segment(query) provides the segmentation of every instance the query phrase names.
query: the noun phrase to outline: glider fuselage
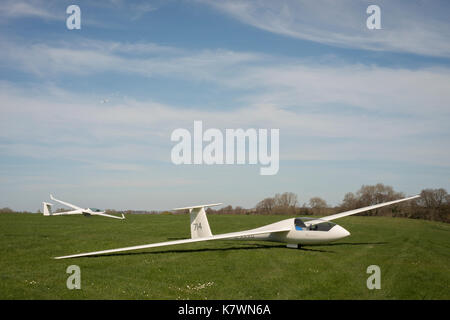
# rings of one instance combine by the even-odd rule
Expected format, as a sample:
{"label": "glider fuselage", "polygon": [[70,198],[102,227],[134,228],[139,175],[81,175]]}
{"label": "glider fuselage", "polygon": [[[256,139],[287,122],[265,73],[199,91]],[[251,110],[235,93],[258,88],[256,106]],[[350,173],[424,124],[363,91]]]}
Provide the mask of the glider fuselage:
{"label": "glider fuselage", "polygon": [[284,228],[290,228],[290,230],[285,232],[281,232],[251,235],[238,236],[230,239],[249,240],[258,240],[278,242],[293,244],[318,244],[330,242],[342,239],[350,235],[350,233],[344,228],[334,223],[324,221],[321,223],[309,226],[307,221],[311,218],[291,218],[248,231],[262,231],[266,229],[270,230]]}

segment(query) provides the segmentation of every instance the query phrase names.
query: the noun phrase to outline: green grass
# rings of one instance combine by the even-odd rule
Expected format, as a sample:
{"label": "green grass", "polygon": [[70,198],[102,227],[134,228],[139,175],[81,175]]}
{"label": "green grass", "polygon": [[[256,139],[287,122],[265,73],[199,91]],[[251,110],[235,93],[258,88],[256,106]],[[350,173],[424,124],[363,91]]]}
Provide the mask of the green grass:
{"label": "green grass", "polygon": [[[82,216],[50,217],[34,214],[0,214],[0,299],[449,299],[450,225],[436,222],[382,217],[348,217],[336,221],[351,232],[351,236],[333,244],[306,247],[302,250],[288,249],[282,244],[252,241],[216,241],[157,248],[113,255],[62,260],[51,259],[56,256],[171,240],[189,237],[189,215],[130,215],[123,221],[97,217],[86,218]],[[289,216],[228,216],[210,215],[209,219],[213,234],[249,229],[284,219]],[[369,265],[378,265],[381,269],[381,290],[369,290],[366,286],[367,275],[366,270]],[[81,268],[81,290],[68,290],[66,267],[75,264]]]}

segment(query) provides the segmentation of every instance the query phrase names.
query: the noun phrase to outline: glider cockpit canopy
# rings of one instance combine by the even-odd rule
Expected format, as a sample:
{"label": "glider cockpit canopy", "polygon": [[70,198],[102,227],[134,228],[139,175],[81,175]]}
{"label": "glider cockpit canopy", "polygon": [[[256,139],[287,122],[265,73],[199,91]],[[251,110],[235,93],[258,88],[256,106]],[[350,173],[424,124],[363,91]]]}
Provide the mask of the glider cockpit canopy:
{"label": "glider cockpit canopy", "polygon": [[320,231],[328,231],[332,229],[336,224],[328,221],[324,221],[316,224],[310,225],[308,223],[309,220],[313,220],[317,221],[317,219],[313,218],[303,217],[299,217],[301,218],[295,218],[294,223],[295,225],[295,229],[301,231],[301,230]]}

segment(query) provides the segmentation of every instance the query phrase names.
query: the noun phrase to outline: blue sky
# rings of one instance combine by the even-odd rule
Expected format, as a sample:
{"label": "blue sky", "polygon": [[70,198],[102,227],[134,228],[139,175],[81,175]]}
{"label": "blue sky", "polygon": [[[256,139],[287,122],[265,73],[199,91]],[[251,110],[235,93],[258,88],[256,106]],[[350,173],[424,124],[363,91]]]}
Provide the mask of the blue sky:
{"label": "blue sky", "polygon": [[[450,24],[446,15],[450,6],[447,1],[239,1],[186,0],[182,1],[51,1],[5,1],[0,9],[0,207],[37,211],[50,193],[83,206],[123,209],[165,209],[207,202],[215,202],[252,207],[263,198],[287,191],[298,194],[300,203],[308,202],[311,196],[320,196],[332,204],[339,204],[346,192],[354,192],[363,184],[385,183],[408,195],[426,188],[450,188],[450,128]],[[193,129],[193,120],[202,120],[204,128],[280,128],[280,170],[275,176],[259,176],[259,165],[174,165],[170,159],[172,131],[177,128]],[[81,30],[67,30],[65,8],[76,3],[81,9]],[[375,3],[381,7],[381,30],[368,30],[366,7]]]}

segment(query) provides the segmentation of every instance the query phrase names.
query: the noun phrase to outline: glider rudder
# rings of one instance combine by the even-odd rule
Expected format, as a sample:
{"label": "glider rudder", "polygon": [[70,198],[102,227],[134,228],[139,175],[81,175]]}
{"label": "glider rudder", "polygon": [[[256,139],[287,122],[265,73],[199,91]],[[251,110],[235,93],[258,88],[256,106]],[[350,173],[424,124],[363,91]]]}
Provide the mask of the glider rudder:
{"label": "glider rudder", "polygon": [[223,203],[218,203],[216,204],[209,204],[187,207],[173,209],[176,210],[183,210],[188,209],[190,214],[190,218],[191,236],[192,239],[207,237],[211,237],[212,234],[206,214],[205,207],[208,207],[220,205]]}
{"label": "glider rudder", "polygon": [[43,202],[43,215],[45,216],[49,216],[53,214],[52,211],[51,207],[53,204],[45,202]]}

